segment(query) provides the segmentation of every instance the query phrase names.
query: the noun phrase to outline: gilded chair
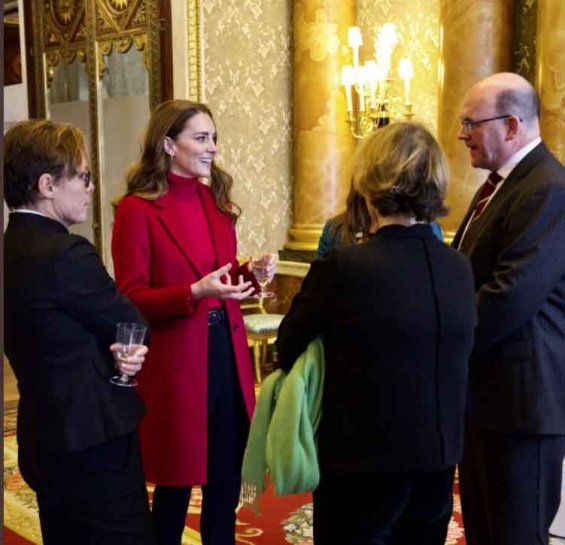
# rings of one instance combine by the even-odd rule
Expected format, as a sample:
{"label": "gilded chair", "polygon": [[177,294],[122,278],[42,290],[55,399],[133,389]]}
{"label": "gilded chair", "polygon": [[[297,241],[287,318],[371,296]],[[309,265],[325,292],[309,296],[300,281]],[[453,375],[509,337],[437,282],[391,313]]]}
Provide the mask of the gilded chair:
{"label": "gilded chair", "polygon": [[[259,385],[262,382],[261,371],[266,362],[269,343],[273,343],[277,335],[278,328],[284,316],[284,314],[268,313],[264,306],[264,301],[260,299],[254,300],[246,300],[242,303],[241,307],[244,312],[244,321],[249,344],[252,348],[256,381]],[[252,309],[256,312],[247,313]]]}

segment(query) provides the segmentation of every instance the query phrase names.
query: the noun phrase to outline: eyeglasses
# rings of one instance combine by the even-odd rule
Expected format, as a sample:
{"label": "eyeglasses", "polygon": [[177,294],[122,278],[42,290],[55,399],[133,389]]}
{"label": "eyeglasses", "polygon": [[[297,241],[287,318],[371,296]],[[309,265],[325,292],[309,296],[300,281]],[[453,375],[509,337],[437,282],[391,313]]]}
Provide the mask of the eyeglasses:
{"label": "eyeglasses", "polygon": [[84,171],[86,172],[77,173],[77,175],[76,176],[80,178],[84,182],[85,188],[88,188],[90,184],[91,180],[91,172],[89,171]]}
{"label": "eyeglasses", "polygon": [[[482,124],[485,123],[497,120],[510,118],[514,115],[508,114],[487,118],[477,120],[473,120],[468,118],[461,119],[460,121],[461,127],[464,131],[469,132],[473,129]],[[522,118],[518,118],[520,122],[522,122]]]}

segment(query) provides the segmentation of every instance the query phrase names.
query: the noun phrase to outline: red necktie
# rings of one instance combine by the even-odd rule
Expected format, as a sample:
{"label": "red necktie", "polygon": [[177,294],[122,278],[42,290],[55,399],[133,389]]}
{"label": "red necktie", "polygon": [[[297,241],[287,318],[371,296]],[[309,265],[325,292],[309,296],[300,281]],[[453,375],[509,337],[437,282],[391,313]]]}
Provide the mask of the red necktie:
{"label": "red necktie", "polygon": [[496,186],[503,178],[499,174],[495,172],[491,172],[481,188],[477,202],[476,202],[471,221],[473,221],[477,219],[483,211],[487,204],[490,198],[495,190]]}

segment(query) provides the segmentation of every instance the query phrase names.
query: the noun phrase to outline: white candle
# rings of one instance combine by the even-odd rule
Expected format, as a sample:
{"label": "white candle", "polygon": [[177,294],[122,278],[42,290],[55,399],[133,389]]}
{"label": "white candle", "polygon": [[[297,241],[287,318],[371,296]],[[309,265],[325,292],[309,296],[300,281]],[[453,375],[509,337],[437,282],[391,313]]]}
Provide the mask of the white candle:
{"label": "white candle", "polygon": [[362,44],[362,38],[361,31],[359,27],[354,26],[348,29],[348,45],[352,48],[353,54],[353,65],[356,70],[359,65],[359,48]]}
{"label": "white candle", "polygon": [[376,99],[377,90],[378,82],[378,71],[376,62],[374,60],[370,60],[365,63],[365,74],[369,91],[369,95],[371,103],[371,106],[373,106]]}
{"label": "white candle", "polygon": [[365,66],[359,66],[357,74],[357,86],[359,98],[359,110],[363,113],[365,110],[365,95],[366,87],[368,83],[367,76],[367,71]]}
{"label": "white candle", "polygon": [[354,68],[350,65],[346,65],[342,67],[341,80],[341,84],[345,87],[346,99],[346,103],[347,111],[349,112],[353,111],[352,92],[352,87],[355,82],[355,73]]}
{"label": "white candle", "polygon": [[406,58],[401,58],[399,65],[399,76],[403,79],[404,83],[405,104],[411,104],[410,95],[410,81],[413,76],[413,67],[410,59]]}
{"label": "white candle", "polygon": [[351,86],[347,85],[345,86],[346,98],[346,107],[348,112],[352,112],[353,111],[352,98],[352,93]]}

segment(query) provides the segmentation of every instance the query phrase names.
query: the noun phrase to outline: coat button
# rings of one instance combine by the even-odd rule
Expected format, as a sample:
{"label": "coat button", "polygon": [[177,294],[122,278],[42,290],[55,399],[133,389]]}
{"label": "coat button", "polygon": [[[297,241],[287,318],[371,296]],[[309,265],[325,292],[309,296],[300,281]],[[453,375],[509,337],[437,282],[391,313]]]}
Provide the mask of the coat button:
{"label": "coat button", "polygon": [[233,329],[235,332],[238,328],[239,330],[239,324],[235,324],[233,325]]}

